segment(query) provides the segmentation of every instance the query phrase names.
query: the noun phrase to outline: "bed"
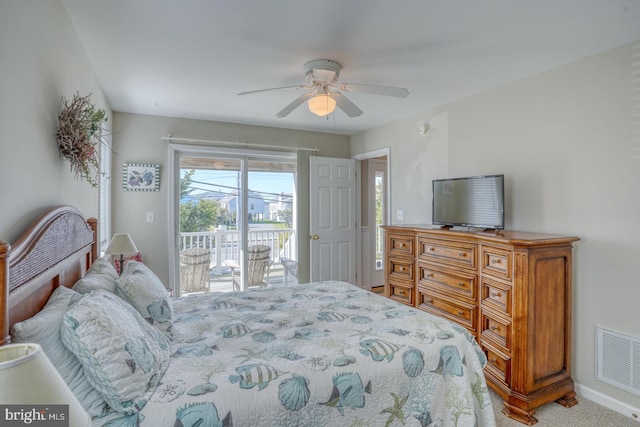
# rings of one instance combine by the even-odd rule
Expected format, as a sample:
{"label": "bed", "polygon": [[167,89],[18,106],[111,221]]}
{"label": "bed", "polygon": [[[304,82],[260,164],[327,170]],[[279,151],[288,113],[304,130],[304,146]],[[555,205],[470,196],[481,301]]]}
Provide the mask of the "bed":
{"label": "bed", "polygon": [[[162,285],[144,264],[131,261],[117,282],[117,290],[78,286],[90,284],[94,272],[104,273],[104,261],[97,256],[94,239],[95,220],[85,221],[74,208],[60,207],[46,212],[9,251],[9,245],[0,241],[0,291],[5,296],[0,307],[1,345],[11,342],[10,331],[27,337],[24,326],[39,319],[65,296],[65,305],[59,311],[61,340],[82,366],[84,391],[95,400],[104,399],[108,404],[91,408],[92,426],[263,426],[395,425],[420,426],[495,426],[494,413],[482,369],[486,361],[477,343],[462,327],[346,283],[331,281],[285,287],[271,287],[244,292],[216,293],[168,299],[153,290]],[[115,375],[108,387],[103,386],[104,376]],[[82,396],[83,405],[94,405],[86,396]],[[141,295],[154,295],[155,301],[146,300]],[[130,328],[135,339],[126,339]]]}

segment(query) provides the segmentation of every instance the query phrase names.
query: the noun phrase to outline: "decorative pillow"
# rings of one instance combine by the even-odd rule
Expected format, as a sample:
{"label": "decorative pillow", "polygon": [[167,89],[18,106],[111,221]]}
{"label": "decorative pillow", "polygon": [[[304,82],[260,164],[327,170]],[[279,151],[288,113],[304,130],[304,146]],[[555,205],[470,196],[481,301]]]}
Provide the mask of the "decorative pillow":
{"label": "decorative pillow", "polygon": [[70,306],[81,298],[80,294],[68,288],[60,286],[53,292],[44,308],[33,317],[22,322],[15,324],[12,330],[12,338],[14,342],[34,342],[40,344],[45,353],[89,415],[93,417],[106,414],[109,410],[107,404],[101,394],[90,384],[85,375],[80,361],[66,348],[61,339],[60,333],[63,316]]}
{"label": "decorative pillow", "polygon": [[170,346],[168,338],[147,323],[135,309],[114,294],[99,290],[85,295],[65,313],[61,330],[61,337],[64,344],[80,361],[88,380],[101,394],[112,409],[129,414],[137,412],[144,406],[158,384],[168,365],[170,354]]}
{"label": "decorative pillow", "polygon": [[89,269],[83,278],[77,281],[74,285],[72,289],[82,294],[88,293],[99,289],[114,293],[116,286],[115,282],[119,277],[113,265],[106,259],[103,257],[96,260]]}
{"label": "decorative pillow", "polygon": [[116,295],[128,302],[152,325],[169,337],[171,336],[171,330],[173,323],[173,309],[169,293],[160,280],[147,266],[140,262],[134,261],[130,261],[125,264],[125,268],[123,274],[116,282]]}

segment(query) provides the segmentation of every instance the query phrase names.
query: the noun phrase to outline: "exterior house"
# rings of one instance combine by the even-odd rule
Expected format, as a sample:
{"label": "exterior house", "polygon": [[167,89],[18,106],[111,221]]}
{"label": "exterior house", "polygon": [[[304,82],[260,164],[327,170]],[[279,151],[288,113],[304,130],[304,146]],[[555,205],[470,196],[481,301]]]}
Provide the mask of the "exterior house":
{"label": "exterior house", "polygon": [[[640,338],[638,264],[640,257],[640,200],[637,187],[640,180],[638,74],[640,40],[449,103],[429,111],[350,136],[178,118],[139,115],[111,110],[61,0],[38,0],[35,8],[33,2],[8,1],[0,4],[0,55],[3,59],[0,105],[0,169],[2,205],[0,212],[0,238],[12,242],[38,215],[44,206],[73,205],[87,216],[106,216],[114,232],[131,232],[147,263],[164,282],[168,278],[167,153],[159,138],[181,128],[192,128],[195,133],[222,138],[232,134],[239,140],[250,139],[259,133],[263,139],[286,145],[321,147],[321,156],[347,158],[386,147],[390,148],[391,211],[403,210],[405,219],[396,223],[429,223],[431,179],[501,172],[507,176],[507,227],[516,230],[576,235],[581,238],[574,248],[573,333],[573,376],[580,394],[593,396],[623,411],[640,407],[640,397],[597,380],[593,369],[596,364],[596,326],[602,326]],[[76,93],[92,93],[97,106],[108,110],[108,127],[114,131],[112,177],[118,177],[123,163],[142,161],[162,165],[160,191],[147,193],[123,192],[117,179],[112,180],[112,211],[98,213],[99,190],[75,179],[59,156],[53,135],[61,97]],[[416,124],[428,120],[432,131],[425,136],[416,133]],[[145,213],[155,211],[155,222],[147,223]]]}
{"label": "exterior house", "polygon": [[[248,206],[246,210],[251,222],[260,222],[268,218],[269,210],[268,205],[260,194],[254,191],[248,191]],[[226,209],[231,213],[237,213],[238,201],[238,195],[237,191],[232,191],[219,199],[219,202],[222,208]]]}
{"label": "exterior house", "polygon": [[291,194],[280,193],[277,197],[277,201],[272,201],[268,203],[269,220],[270,219],[275,221],[288,222],[292,220],[287,216],[287,212],[292,212],[293,208],[293,195]]}

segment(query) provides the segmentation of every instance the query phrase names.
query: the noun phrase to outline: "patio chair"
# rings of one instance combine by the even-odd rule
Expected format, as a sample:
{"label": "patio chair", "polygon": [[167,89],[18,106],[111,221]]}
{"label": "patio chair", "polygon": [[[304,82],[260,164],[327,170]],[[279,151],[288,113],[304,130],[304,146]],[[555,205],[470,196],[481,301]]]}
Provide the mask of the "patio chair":
{"label": "patio chair", "polygon": [[297,284],[297,272],[298,262],[294,260],[284,257],[280,257],[280,261],[283,267],[284,286],[287,286],[290,279]]}
{"label": "patio chair", "polygon": [[209,279],[211,259],[211,254],[210,250],[203,248],[192,248],[180,251],[180,271],[181,293],[185,293],[200,292],[209,293]]}
{"label": "patio chair", "polygon": [[[269,270],[272,262],[271,259],[271,248],[266,245],[254,245],[247,248],[248,267],[247,280],[247,288],[269,286],[268,280]],[[234,290],[241,290],[240,273],[240,268],[237,264],[230,262],[226,263],[231,268],[233,286]],[[265,273],[267,274],[267,280],[264,279]]]}

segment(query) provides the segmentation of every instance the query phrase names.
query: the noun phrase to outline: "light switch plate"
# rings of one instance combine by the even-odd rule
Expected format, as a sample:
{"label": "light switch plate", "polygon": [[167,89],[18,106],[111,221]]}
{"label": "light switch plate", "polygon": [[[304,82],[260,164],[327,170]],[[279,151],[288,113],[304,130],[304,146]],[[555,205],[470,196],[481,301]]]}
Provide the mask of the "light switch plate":
{"label": "light switch plate", "polygon": [[397,210],[397,220],[401,220],[400,221],[404,220],[404,211],[402,210]]}
{"label": "light switch plate", "polygon": [[147,212],[146,215],[146,221],[149,223],[153,223],[155,220],[155,213],[153,212]]}

